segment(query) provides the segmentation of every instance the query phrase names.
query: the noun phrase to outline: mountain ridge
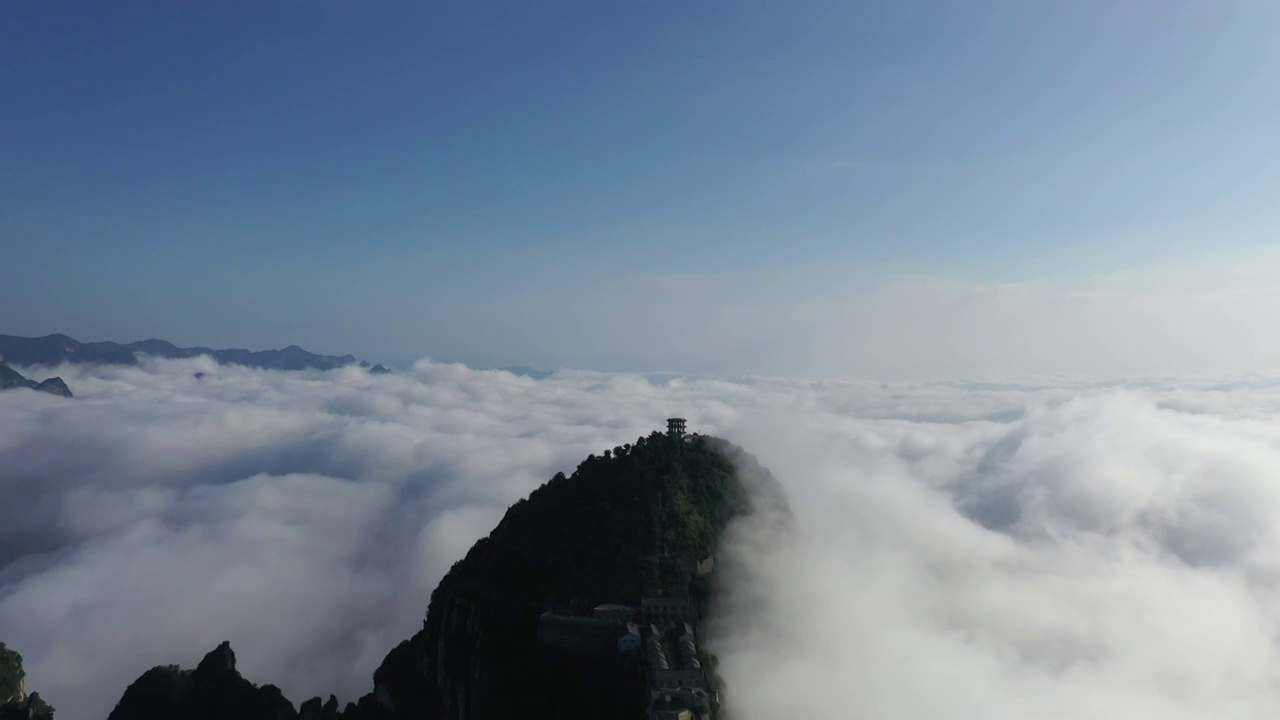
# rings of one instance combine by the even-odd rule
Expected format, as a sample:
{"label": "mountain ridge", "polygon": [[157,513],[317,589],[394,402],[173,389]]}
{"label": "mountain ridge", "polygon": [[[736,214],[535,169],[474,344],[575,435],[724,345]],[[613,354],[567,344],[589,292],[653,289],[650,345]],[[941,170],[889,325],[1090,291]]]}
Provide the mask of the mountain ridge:
{"label": "mountain ridge", "polygon": [[165,358],[182,359],[208,355],[221,364],[236,364],[260,369],[293,370],[315,369],[328,370],[356,364],[357,360],[353,355],[335,356],[321,355],[309,352],[297,345],[290,345],[282,349],[255,351],[239,348],[218,350],[202,346],[183,348],[165,340],[151,339],[122,344],[111,341],[81,342],[62,333],[35,338],[0,334],[0,353],[12,363],[24,366],[52,366],[69,363],[136,365],[139,354]]}

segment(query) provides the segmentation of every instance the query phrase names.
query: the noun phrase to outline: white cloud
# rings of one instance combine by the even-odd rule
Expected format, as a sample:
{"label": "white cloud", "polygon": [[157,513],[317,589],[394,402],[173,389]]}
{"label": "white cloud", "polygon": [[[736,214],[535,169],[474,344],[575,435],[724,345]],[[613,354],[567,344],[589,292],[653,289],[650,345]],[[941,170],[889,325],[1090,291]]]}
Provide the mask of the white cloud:
{"label": "white cloud", "polygon": [[805,478],[788,477],[790,488],[803,488],[798,506],[800,537],[790,544],[767,543],[749,535],[740,542],[738,581],[766,603],[764,611],[744,612],[746,631],[729,621],[721,624],[724,669],[736,683],[732,697],[745,718],[779,716],[895,718],[1249,718],[1273,716],[1280,708],[1280,651],[1277,647],[1280,493],[1280,448],[1273,425],[1226,416],[1192,415],[1158,407],[1148,393],[1092,391],[1066,402],[1031,406],[1021,419],[1009,423],[917,424],[808,415],[789,418],[801,428],[775,444],[775,464]]}
{"label": "white cloud", "polygon": [[423,361],[406,373],[374,377],[355,369],[323,373],[265,372],[192,361],[150,361],[139,367],[57,368],[78,395],[74,402],[21,390],[0,395],[0,637],[27,656],[30,686],[52,700],[64,720],[102,717],[134,678],[155,663],[192,664],[221,640],[231,640],[247,678],[278,684],[294,701],[333,691],[348,699],[369,690],[369,675],[388,649],[419,628],[430,592],[444,571],[500,518],[508,504],[592,452],[630,441],[679,412],[699,431],[727,436],[755,452],[783,481],[800,522],[790,541],[762,540],[743,526],[724,564],[736,577],[714,645],[742,717],[989,718],[1023,717],[1250,718],[1280,714],[1280,535],[1280,379],[1268,375],[1089,382],[1037,377],[999,383],[852,383],[786,378],[713,378],[564,372],[545,382]]}

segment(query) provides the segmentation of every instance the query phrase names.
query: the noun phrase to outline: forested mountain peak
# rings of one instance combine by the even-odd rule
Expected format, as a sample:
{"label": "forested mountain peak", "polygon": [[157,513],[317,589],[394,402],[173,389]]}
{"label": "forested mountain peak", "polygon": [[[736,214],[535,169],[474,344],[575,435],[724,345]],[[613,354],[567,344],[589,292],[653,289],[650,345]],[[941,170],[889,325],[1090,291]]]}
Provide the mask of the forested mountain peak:
{"label": "forested mountain peak", "polygon": [[740,447],[718,438],[674,432],[652,434],[585,458],[570,475],[559,473],[509,509],[496,527],[451,568],[431,595],[422,629],[390,651],[374,674],[374,691],[340,709],[337,698],[307,700],[297,709],[272,685],[258,687],[237,673],[234,653],[226,642],[208,654],[193,671],[158,665],[133,683],[110,716],[111,720],[148,720],[180,716],[213,720],[244,718],[326,720],[389,720],[398,718],[466,720],[517,717],[598,718],[642,718],[660,710],[702,720],[715,717],[721,702],[715,655],[702,645],[700,623],[712,610],[717,584],[713,559],[730,522],[765,505],[786,511],[786,502],[773,476]]}

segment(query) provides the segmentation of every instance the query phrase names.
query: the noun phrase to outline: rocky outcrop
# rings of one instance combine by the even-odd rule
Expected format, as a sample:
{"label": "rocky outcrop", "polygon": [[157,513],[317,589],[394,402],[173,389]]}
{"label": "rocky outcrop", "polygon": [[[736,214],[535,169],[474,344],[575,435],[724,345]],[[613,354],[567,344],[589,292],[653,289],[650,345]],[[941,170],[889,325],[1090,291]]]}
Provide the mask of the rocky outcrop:
{"label": "rocky outcrop", "polygon": [[34,389],[38,391],[44,392],[68,398],[74,397],[66,383],[59,377],[51,377],[37,384]]}
{"label": "rocky outcrop", "polygon": [[0,720],[52,720],[55,711],[35,692],[28,694],[25,688],[25,674],[22,655],[0,642]]}
{"label": "rocky outcrop", "polygon": [[0,390],[19,388],[27,388],[64,397],[71,398],[72,394],[65,382],[59,377],[52,377],[38,383],[27,378],[6,364],[4,355],[0,355]]}
{"label": "rocky outcrop", "polygon": [[317,696],[303,703],[299,710],[298,717],[302,720],[339,720],[342,714],[339,708],[339,704],[335,696],[331,695],[322,705],[321,699]]}
{"label": "rocky outcrop", "polygon": [[298,717],[294,707],[274,685],[257,686],[242,677],[236,668],[235,655],[228,642],[224,642],[204,657],[194,670],[183,670],[175,666],[159,666],[148,671],[130,686],[109,716],[109,720],[169,720],[173,718],[184,718],[192,720],[227,720],[234,718],[245,720],[289,720]]}

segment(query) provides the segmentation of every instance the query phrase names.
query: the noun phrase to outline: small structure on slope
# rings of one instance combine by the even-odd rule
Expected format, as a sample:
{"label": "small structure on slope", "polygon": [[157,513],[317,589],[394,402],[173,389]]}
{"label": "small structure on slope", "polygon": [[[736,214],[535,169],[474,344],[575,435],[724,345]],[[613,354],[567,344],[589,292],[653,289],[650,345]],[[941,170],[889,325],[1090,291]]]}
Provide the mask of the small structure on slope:
{"label": "small structure on slope", "polygon": [[611,658],[617,655],[618,624],[611,622],[603,621],[593,618],[569,616],[546,611],[540,616],[537,631],[537,639],[541,644],[573,654],[601,658]]}
{"label": "small structure on slope", "polygon": [[670,418],[667,420],[668,426],[668,435],[675,439],[682,439],[686,432],[686,419],[682,418]]}
{"label": "small structure on slope", "polygon": [[625,627],[623,634],[618,638],[617,645],[617,649],[618,657],[620,661],[637,653],[642,645],[639,626],[633,623],[628,623]]}
{"label": "small structure on slope", "polygon": [[598,620],[621,623],[625,624],[630,622],[635,618],[636,610],[634,607],[625,605],[608,603],[595,606],[593,610],[593,617]]}
{"label": "small structure on slope", "polygon": [[641,612],[647,618],[659,618],[677,620],[681,620],[688,616],[689,606],[687,599],[682,598],[647,596],[641,598]]}

